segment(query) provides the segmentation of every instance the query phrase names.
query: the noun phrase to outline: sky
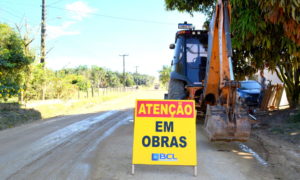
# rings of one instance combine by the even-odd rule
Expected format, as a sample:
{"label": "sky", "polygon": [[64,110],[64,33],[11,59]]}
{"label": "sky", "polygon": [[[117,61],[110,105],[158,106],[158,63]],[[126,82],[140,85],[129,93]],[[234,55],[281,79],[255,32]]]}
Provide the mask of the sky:
{"label": "sky", "polygon": [[[46,0],[46,47],[48,53],[46,57],[46,66],[51,69],[71,68],[81,65],[97,65],[114,71],[123,72],[123,67],[121,54],[128,54],[125,61],[125,65],[126,72],[136,72],[136,65],[139,73],[158,76],[158,71],[165,65],[170,65],[173,55],[173,51],[168,48],[170,44],[174,42],[178,24],[186,21],[195,25],[196,29],[202,29],[203,22],[205,21],[205,16],[199,13],[195,13],[193,17],[187,13],[182,13],[175,11],[166,11],[165,7],[164,0]],[[41,0],[0,0],[0,22],[9,24],[10,26],[14,27],[23,25],[23,31],[25,31],[24,24],[28,24],[28,29],[34,40],[32,47],[39,56],[40,40]]]}

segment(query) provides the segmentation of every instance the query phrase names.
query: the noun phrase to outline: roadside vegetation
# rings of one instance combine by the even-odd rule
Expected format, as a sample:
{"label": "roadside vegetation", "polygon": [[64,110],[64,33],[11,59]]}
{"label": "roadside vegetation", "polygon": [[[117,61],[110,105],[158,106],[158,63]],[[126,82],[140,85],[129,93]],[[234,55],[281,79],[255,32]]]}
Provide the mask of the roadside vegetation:
{"label": "roadside vegetation", "polygon": [[[128,94],[128,89],[138,86],[152,86],[155,78],[148,75],[136,73],[126,73],[124,78],[122,73],[112,71],[103,67],[95,66],[80,66],[73,68],[65,68],[58,70],[53,70],[46,67],[46,64],[40,63],[39,56],[29,47],[34,39],[27,33],[23,33],[20,26],[16,27],[17,31],[11,27],[5,24],[0,24],[0,105],[4,106],[0,110],[0,129],[8,128],[27,121],[32,120],[59,115],[59,111],[64,113],[80,107],[85,107],[89,104],[93,104]],[[57,99],[66,101],[77,100],[66,106],[64,103],[48,105],[43,105],[43,101],[47,101]],[[22,108],[20,105],[26,105],[34,101],[39,101],[41,107],[33,107],[38,110]]]}
{"label": "roadside vegetation", "polygon": [[[39,100],[52,99],[75,99],[95,97],[99,92],[106,88],[116,88],[123,87],[123,75],[120,73],[111,71],[107,69],[101,67],[95,66],[90,67],[84,66],[80,66],[76,68],[71,68],[63,69],[55,71],[45,68],[44,69],[42,64],[34,64],[29,67],[30,71],[26,77],[26,81],[24,84],[20,84],[21,88],[19,95],[21,101]],[[155,78],[151,76],[133,73],[126,73],[126,78],[125,87],[132,87],[137,85],[142,86],[149,86],[153,84],[154,79]]]}
{"label": "roadside vegetation", "polygon": [[75,68],[66,68],[59,70],[52,70],[47,68],[45,64],[39,62],[39,58],[34,51],[30,49],[30,45],[33,41],[28,34],[23,35],[17,25],[18,33],[12,28],[5,24],[0,24],[0,102],[6,102],[15,97],[18,97],[19,102],[34,100],[57,99],[70,99],[80,95],[79,91],[87,93],[86,97],[93,97],[97,88],[115,88],[123,86],[130,87],[137,85],[144,86],[148,86],[153,85],[154,77],[147,75],[135,73],[126,73],[124,82],[123,74],[101,67],[95,66],[79,66]]}
{"label": "roadside vegetation", "polygon": [[163,66],[161,70],[159,72],[159,79],[163,86],[167,88],[168,86],[168,85],[170,78],[171,66]]}

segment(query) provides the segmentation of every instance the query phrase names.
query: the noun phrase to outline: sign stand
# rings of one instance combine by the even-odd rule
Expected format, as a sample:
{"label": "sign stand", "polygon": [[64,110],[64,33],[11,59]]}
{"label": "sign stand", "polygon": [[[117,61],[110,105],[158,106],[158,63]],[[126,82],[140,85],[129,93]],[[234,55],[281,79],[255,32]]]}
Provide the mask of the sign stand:
{"label": "sign stand", "polygon": [[131,174],[134,175],[135,170],[135,166],[136,165],[132,164],[132,169]]}
{"label": "sign stand", "polygon": [[133,146],[131,174],[135,175],[135,165],[139,164],[150,165],[176,165],[193,167],[193,175],[197,177],[197,161],[196,138],[196,119],[195,102],[192,100],[137,100],[136,103],[134,123],[134,127]]}
{"label": "sign stand", "polygon": [[[132,164],[132,168],[131,173],[133,176],[135,173],[135,166],[136,165]],[[197,166],[194,166],[193,171],[194,169],[194,175],[196,178],[197,174]]]}

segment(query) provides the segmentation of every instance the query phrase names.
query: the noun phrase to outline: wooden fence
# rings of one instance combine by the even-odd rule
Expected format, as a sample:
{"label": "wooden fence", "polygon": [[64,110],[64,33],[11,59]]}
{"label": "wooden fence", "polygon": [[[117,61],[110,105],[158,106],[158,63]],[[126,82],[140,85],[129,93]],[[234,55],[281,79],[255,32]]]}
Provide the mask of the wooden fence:
{"label": "wooden fence", "polygon": [[99,97],[115,93],[121,93],[134,91],[137,89],[134,87],[125,87],[127,88],[121,87],[117,87],[119,88],[100,88],[90,89],[86,91],[78,91],[77,94],[77,98],[80,99],[84,98]]}
{"label": "wooden fence", "polygon": [[276,84],[274,85],[268,86],[266,90],[264,90],[264,92],[262,102],[260,107],[262,111],[263,110],[267,111],[270,110],[275,110],[279,109],[279,107],[283,92],[284,88],[283,84]]}

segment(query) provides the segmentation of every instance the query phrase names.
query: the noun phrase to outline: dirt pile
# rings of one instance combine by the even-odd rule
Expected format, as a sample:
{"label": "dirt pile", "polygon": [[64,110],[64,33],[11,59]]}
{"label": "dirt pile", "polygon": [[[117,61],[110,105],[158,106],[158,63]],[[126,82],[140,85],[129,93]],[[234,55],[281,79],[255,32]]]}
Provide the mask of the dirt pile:
{"label": "dirt pile", "polygon": [[276,179],[289,179],[291,180],[300,178],[300,115],[299,110],[280,110],[257,116],[259,123],[254,125],[252,133],[252,139],[259,142],[262,146],[257,148],[264,149],[266,152],[266,159],[273,172]]}

